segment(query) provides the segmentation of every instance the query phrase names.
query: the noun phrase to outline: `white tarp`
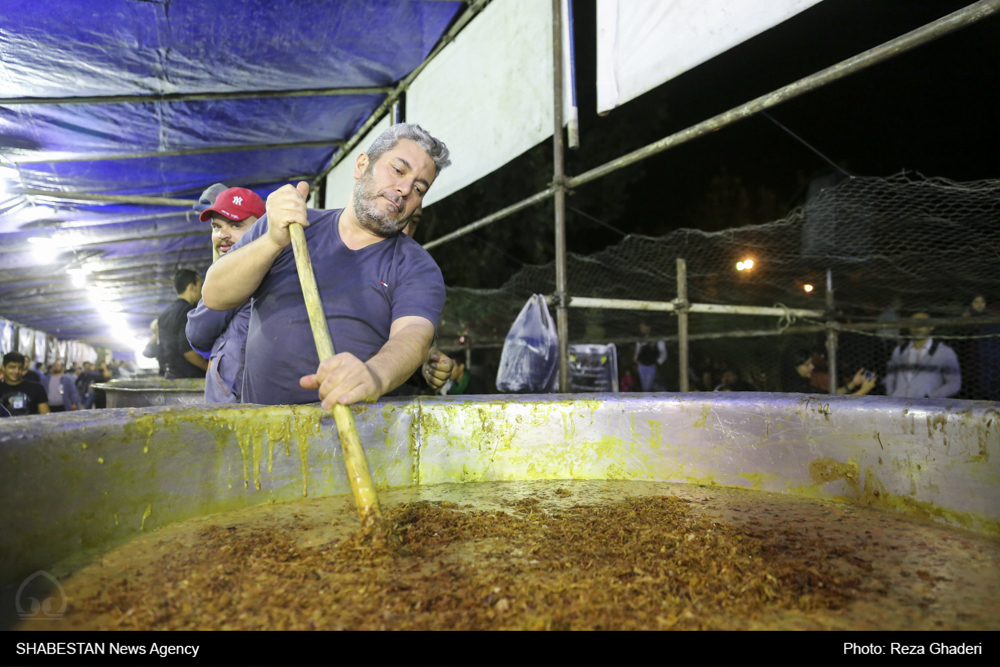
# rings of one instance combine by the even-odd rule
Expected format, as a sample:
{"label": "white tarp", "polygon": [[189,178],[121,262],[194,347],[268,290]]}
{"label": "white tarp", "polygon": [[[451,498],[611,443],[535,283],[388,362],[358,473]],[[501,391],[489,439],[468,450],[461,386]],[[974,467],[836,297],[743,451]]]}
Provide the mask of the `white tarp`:
{"label": "white tarp", "polygon": [[18,340],[17,351],[29,358],[33,357],[34,353],[34,340],[35,330],[25,327],[19,327],[17,332]]}
{"label": "white tarp", "polygon": [[0,355],[2,355],[15,350],[16,347],[14,338],[15,328],[11,322],[1,319],[0,320]]}
{"label": "white tarp", "polygon": [[805,10],[821,0],[597,0],[597,93],[599,113],[609,111]]}
{"label": "white tarp", "polygon": [[[538,0],[494,0],[462,30],[458,37],[430,62],[409,87],[406,99],[406,120],[420,125],[449,145],[453,165],[441,173],[424,199],[427,206],[476,181],[551,136],[553,131],[552,34],[551,3]],[[344,207],[353,186],[354,159],[390,124],[386,116],[330,174],[327,179],[326,208]],[[564,32],[564,95],[565,119],[572,117],[567,28]]]}
{"label": "white tarp", "polygon": [[47,335],[40,331],[36,331],[34,341],[34,361],[44,363],[46,362],[47,339]]}

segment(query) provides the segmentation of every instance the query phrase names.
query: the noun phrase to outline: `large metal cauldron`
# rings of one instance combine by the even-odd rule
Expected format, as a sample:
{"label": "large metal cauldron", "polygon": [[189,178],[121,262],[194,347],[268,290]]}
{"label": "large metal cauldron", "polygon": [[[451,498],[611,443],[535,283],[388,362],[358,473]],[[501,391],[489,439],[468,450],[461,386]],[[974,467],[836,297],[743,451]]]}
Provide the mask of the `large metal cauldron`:
{"label": "large metal cauldron", "polygon": [[105,391],[107,399],[106,408],[144,407],[204,404],[205,379],[179,379],[169,380],[157,377],[138,380],[114,380],[104,383],[95,383],[93,389]]}
{"label": "large metal cauldron", "polygon": [[[382,488],[460,482],[566,479],[652,480],[753,488],[805,497],[834,499],[932,519],[991,535],[1000,535],[1000,404],[980,402],[781,394],[728,393],[724,394],[611,394],[394,399],[353,409],[375,482]],[[179,520],[271,502],[351,492],[333,419],[317,406],[177,406],[78,412],[0,420],[0,536],[0,573],[8,588],[33,573]]]}

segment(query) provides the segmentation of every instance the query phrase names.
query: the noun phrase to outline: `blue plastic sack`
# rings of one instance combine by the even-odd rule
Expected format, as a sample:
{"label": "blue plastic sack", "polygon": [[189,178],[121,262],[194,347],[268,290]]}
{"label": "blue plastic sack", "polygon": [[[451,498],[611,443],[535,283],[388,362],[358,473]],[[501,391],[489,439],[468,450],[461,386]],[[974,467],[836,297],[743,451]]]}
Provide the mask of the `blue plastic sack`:
{"label": "blue plastic sack", "polygon": [[550,393],[556,390],[559,362],[559,347],[556,327],[548,311],[544,296],[534,294],[522,309],[506,337],[496,381],[497,390],[502,393]]}

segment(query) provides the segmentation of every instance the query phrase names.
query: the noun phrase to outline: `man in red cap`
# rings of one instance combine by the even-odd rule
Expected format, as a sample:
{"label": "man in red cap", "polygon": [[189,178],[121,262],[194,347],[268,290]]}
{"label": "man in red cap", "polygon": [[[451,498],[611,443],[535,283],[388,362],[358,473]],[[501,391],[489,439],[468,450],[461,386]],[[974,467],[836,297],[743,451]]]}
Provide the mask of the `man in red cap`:
{"label": "man in red cap", "polygon": [[[185,332],[191,346],[210,360],[206,380],[205,397],[206,403],[239,403],[241,398],[244,354],[250,315],[250,301],[241,306],[227,311],[213,311],[206,308],[201,300],[195,309],[189,312]],[[213,248],[217,257],[224,256],[252,225],[265,214],[265,204],[257,194],[248,189],[235,187],[226,189],[217,195],[213,205],[202,211],[199,217],[202,222],[211,221]]]}
{"label": "man in red cap", "polygon": [[244,188],[235,187],[224,190],[216,198],[214,204],[201,212],[199,219],[203,222],[211,221],[213,246],[220,256],[225,254],[257,220],[265,214],[266,210],[263,200],[254,192]]}

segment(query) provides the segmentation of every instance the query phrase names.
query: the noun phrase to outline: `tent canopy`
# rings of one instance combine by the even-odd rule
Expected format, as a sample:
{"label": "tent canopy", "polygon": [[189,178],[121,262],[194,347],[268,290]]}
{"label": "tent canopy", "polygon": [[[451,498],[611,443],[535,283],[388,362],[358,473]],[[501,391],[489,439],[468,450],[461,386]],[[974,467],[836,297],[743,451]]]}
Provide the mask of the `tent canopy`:
{"label": "tent canopy", "polygon": [[[251,188],[263,197],[285,183],[315,178],[385,99],[392,87],[422,63],[465,4],[438,0],[310,0],[291,5],[261,0],[66,0],[53,4],[6,0],[0,22],[0,316],[57,336],[106,343],[115,326],[121,339],[146,329],[151,319],[175,297],[169,281],[177,267],[191,267],[203,273],[212,260],[208,225],[199,222],[189,203],[216,182]],[[180,200],[140,204],[95,200],[94,196],[140,196]],[[118,304],[124,315],[113,328],[107,321],[108,304]],[[86,289],[70,282],[79,269],[86,271]]]}

